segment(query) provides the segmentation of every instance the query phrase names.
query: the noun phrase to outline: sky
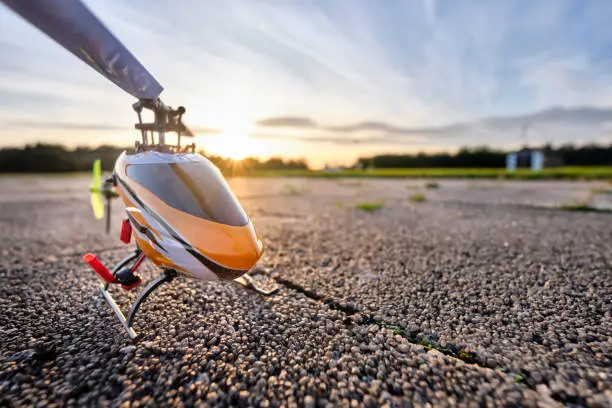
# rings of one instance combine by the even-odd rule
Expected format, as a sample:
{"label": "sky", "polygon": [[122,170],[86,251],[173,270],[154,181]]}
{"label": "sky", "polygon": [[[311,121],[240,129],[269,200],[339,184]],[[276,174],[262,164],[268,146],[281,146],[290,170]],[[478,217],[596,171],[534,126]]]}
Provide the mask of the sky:
{"label": "sky", "polygon": [[[612,2],[607,0],[499,0],[493,1],[443,0],[325,0],[184,0],[177,2],[154,0],[84,0],[86,4],[165,88],[161,96],[166,104],[186,106],[185,122],[197,132],[197,144],[208,152],[240,158],[244,156],[305,158],[312,166],[351,164],[357,158],[376,154],[452,151],[461,147],[486,145],[510,150],[526,144],[612,143]],[[70,146],[108,144],[131,145],[138,135],[132,128],[136,118],[130,106],[135,100],[5,7],[0,5],[0,146],[21,145],[38,141],[60,143]]]}

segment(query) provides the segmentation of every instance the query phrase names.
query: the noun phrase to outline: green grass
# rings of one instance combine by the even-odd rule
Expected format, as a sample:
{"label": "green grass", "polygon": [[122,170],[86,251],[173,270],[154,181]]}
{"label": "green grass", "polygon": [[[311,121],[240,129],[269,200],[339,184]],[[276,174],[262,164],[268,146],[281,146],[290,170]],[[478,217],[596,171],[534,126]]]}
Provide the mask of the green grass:
{"label": "green grass", "polygon": [[[550,179],[587,180],[612,180],[612,166],[564,166],[566,167],[546,168],[539,172],[533,172],[528,169],[519,169],[514,172],[508,172],[503,168],[411,168],[356,170],[346,170],[339,172],[329,173],[320,171],[302,170],[246,170],[234,175],[241,177],[303,177],[336,179],[349,178],[455,178],[482,179]],[[27,173],[18,174],[8,173],[0,174],[0,178],[27,177],[58,177],[91,175],[89,173],[71,172],[73,173],[39,173],[35,174]],[[232,178],[232,173],[227,171],[225,175]]]}
{"label": "green grass", "polygon": [[514,172],[508,172],[503,168],[412,168],[390,169],[354,170],[345,170],[340,172],[328,173],[320,171],[300,170],[283,170],[251,171],[241,176],[260,177],[303,177],[336,179],[343,178],[456,178],[483,179],[558,179],[581,180],[612,180],[612,166],[584,166],[582,167],[566,167],[546,168],[539,172],[533,172],[528,169],[519,169]]}
{"label": "green grass", "polygon": [[594,207],[587,203],[583,203],[577,202],[579,203],[569,203],[561,204],[558,208],[562,210],[580,212],[589,212],[608,213],[612,212],[612,210],[607,209],[603,208]]}
{"label": "green grass", "polygon": [[471,183],[468,183],[467,188],[471,190],[488,190],[491,188],[490,186],[477,183],[473,182],[469,182]]}
{"label": "green grass", "polygon": [[428,189],[438,189],[439,187],[439,183],[435,182],[429,182],[425,184],[425,188]]}
{"label": "green grass", "polygon": [[396,325],[387,324],[383,322],[379,324],[379,326],[390,330],[395,334],[397,334],[403,336],[405,335],[405,333],[403,329],[400,326]]}
{"label": "green grass", "polygon": [[303,193],[302,192],[299,188],[289,185],[288,185],[284,187],[283,193],[286,195],[295,196],[300,195]]}
{"label": "green grass", "polygon": [[371,316],[365,319],[365,324],[374,324],[382,328],[390,330],[393,333],[407,339],[409,343],[417,344],[423,347],[427,350],[437,350],[444,354],[460,359],[469,364],[475,364],[478,355],[473,351],[460,346],[451,344],[445,345],[440,344],[436,341],[426,336],[419,336],[413,337],[406,332],[407,331],[400,326],[374,320]]}
{"label": "green grass", "polygon": [[426,201],[426,198],[424,194],[420,193],[415,193],[410,196],[410,201],[415,202],[422,202]]}
{"label": "green grass", "polygon": [[369,212],[373,212],[383,207],[383,204],[380,202],[363,202],[365,203],[360,203],[356,205],[356,209],[363,211]]}
{"label": "green grass", "polygon": [[476,362],[477,355],[474,351],[466,349],[462,349],[458,352],[457,357],[467,363],[472,364]]}
{"label": "green grass", "polygon": [[612,194],[612,188],[600,187],[593,187],[595,188],[591,188],[590,192],[593,194]]}
{"label": "green grass", "polygon": [[434,349],[438,349],[439,347],[440,346],[436,343],[430,341],[424,340],[422,340],[417,343],[417,344],[422,346],[426,348],[428,350]]}

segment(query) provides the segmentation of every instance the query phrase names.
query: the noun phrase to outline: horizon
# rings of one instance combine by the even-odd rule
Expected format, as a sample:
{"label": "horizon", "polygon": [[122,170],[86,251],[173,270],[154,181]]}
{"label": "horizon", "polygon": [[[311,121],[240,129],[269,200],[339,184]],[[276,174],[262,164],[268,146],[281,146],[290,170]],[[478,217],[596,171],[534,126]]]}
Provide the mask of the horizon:
{"label": "horizon", "polygon": [[[217,4],[193,1],[185,8],[139,2],[88,0],[87,5],[165,87],[162,99],[175,107],[178,101],[188,109],[184,120],[197,133],[196,146],[210,153],[232,158],[261,157],[303,158],[312,167],[353,164],[360,156],[425,152],[453,152],[462,147],[490,146],[511,151],[522,145],[612,143],[612,63],[612,30],[608,29],[612,6],[608,1],[592,2],[586,7],[576,0],[532,4],[526,1],[456,3],[432,0],[381,4],[362,1],[350,8],[345,4],[310,3],[228,2]],[[0,8],[0,146],[18,146],[37,142],[62,144],[71,147],[108,143],[122,146],[138,138],[136,131],[125,138],[136,118],[130,106],[134,100],[5,7]]]}

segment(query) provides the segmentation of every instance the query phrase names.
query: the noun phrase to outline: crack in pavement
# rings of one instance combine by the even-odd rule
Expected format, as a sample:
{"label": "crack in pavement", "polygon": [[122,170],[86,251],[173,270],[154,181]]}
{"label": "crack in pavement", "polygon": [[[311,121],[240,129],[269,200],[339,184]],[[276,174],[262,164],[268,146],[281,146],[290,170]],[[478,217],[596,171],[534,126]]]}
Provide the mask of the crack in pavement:
{"label": "crack in pavement", "polygon": [[[490,368],[478,363],[476,353],[461,346],[455,345],[442,345],[437,342],[437,336],[420,332],[409,331],[401,325],[392,324],[378,320],[371,316],[362,317],[361,312],[358,308],[350,305],[344,305],[332,298],[319,295],[314,292],[307,289],[288,280],[277,277],[275,281],[288,289],[296,291],[303,294],[308,298],[324,304],[333,310],[337,310],[347,315],[348,319],[345,319],[344,323],[349,324],[353,323],[361,325],[369,325],[374,324],[382,328],[389,329],[395,333],[407,339],[410,343],[424,347],[428,350],[435,349],[450,357],[459,359],[469,364],[475,364],[485,368]],[[54,263],[67,258],[85,255],[84,251],[43,258],[35,258],[25,262],[12,265],[13,266],[30,266],[41,262]],[[126,248],[122,245],[100,249],[95,251],[95,253],[104,253]],[[350,319],[355,315],[359,314],[357,319]]]}
{"label": "crack in pavement", "polygon": [[421,346],[428,350],[434,349],[450,357],[461,360],[466,363],[477,365],[483,368],[491,369],[480,363],[475,352],[470,350],[463,346],[453,344],[447,345],[438,343],[436,335],[426,333],[416,330],[412,330],[402,325],[388,323],[379,318],[361,313],[361,310],[351,305],[344,305],[332,298],[322,296],[290,281],[282,278],[275,278],[276,282],[287,288],[300,292],[310,299],[323,303],[333,310],[338,310],[346,314],[345,324],[371,325],[373,324],[381,328],[388,329],[406,339],[409,343]]}
{"label": "crack in pavement", "polygon": [[[411,344],[423,347],[426,351],[435,350],[443,354],[449,358],[459,360],[467,364],[474,365],[485,370],[494,370],[481,362],[477,354],[473,351],[462,345],[438,343],[436,335],[410,329],[401,324],[392,324],[374,316],[363,314],[357,307],[342,304],[330,297],[322,296],[295,283],[279,277],[274,277],[275,281],[286,288],[303,294],[308,298],[326,305],[331,309],[340,311],[346,314],[345,324],[369,325],[375,325],[381,328],[389,330],[405,339]],[[543,392],[538,386],[543,385],[548,389],[546,382],[538,382],[534,380],[530,372],[522,368],[517,372],[512,372],[504,367],[497,367],[495,371],[512,379],[515,383],[523,385],[539,394]],[[561,402],[569,401],[562,396],[553,393],[550,397],[555,400]],[[585,400],[579,396],[575,404],[584,404]]]}
{"label": "crack in pavement", "polygon": [[[551,393],[545,381],[538,382],[527,369],[520,368],[516,373],[504,367],[491,368],[480,361],[477,353],[463,345],[438,343],[438,335],[421,331],[417,328],[408,327],[403,324],[397,324],[385,321],[379,317],[364,313],[357,307],[349,304],[344,304],[331,297],[321,295],[289,280],[276,276],[271,278],[285,288],[302,294],[307,298],[325,305],[330,309],[342,312],[346,317],[343,321],[344,325],[375,326],[379,329],[385,329],[407,340],[410,344],[424,348],[428,352],[435,350],[450,359],[461,360],[464,364],[474,365],[484,370],[497,372],[518,384],[522,385],[535,392],[547,396],[556,402],[568,402],[580,405],[587,403],[583,397],[562,395]],[[67,258],[78,256],[83,256],[83,251],[60,255],[56,257],[36,258],[12,266],[20,267],[33,265],[41,262],[54,263]],[[105,253],[127,248],[122,245],[98,249],[95,253]]]}

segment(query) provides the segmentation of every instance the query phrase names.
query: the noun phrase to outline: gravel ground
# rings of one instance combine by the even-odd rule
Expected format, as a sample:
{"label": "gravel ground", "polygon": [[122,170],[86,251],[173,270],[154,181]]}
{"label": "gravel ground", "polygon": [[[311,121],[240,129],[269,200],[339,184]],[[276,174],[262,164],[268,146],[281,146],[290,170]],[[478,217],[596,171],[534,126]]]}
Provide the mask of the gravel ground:
{"label": "gravel ground", "polygon": [[[501,207],[433,204],[426,203],[384,208],[373,214],[364,214],[355,210],[338,210],[323,217],[317,227],[303,228],[300,224],[287,225],[269,250],[266,266],[271,274],[288,280],[319,298],[332,299],[344,307],[359,311],[364,318],[375,316],[390,325],[397,326],[409,336],[438,348],[464,346],[475,353],[474,360],[481,366],[517,373],[532,386],[542,383],[550,384],[559,394],[570,393],[572,400],[581,402],[612,387],[612,342],[612,273],[609,249],[612,232],[605,228],[611,217],[607,214],[583,214],[568,212]],[[586,383],[574,388],[576,378],[587,379]],[[291,277],[286,277],[286,270],[293,266]]]}
{"label": "gravel ground", "polygon": [[[135,327],[145,334],[145,340],[132,345],[98,292],[95,276],[79,259],[83,252],[94,251],[109,265],[129,251],[119,245],[115,223],[112,235],[102,234],[103,223],[92,219],[86,192],[86,177],[64,179],[48,178],[27,182],[0,178],[0,308],[0,405],[131,405],[354,406],[465,405],[612,406],[612,230],[608,227],[612,215],[531,208],[527,207],[575,200],[601,185],[582,183],[490,183],[494,187],[482,188],[463,181],[441,181],[438,189],[426,190],[422,181],[234,179],[232,185],[266,241],[268,251],[255,273],[268,275],[281,283],[281,291],[267,298],[231,283],[215,284],[179,279],[159,290],[143,305]],[[385,206],[371,213],[355,210],[356,203],[381,200]],[[408,199],[416,190],[425,194],[427,201],[418,204]],[[116,293],[125,310],[135,294]],[[115,205],[115,221],[121,219],[121,205]]]}

